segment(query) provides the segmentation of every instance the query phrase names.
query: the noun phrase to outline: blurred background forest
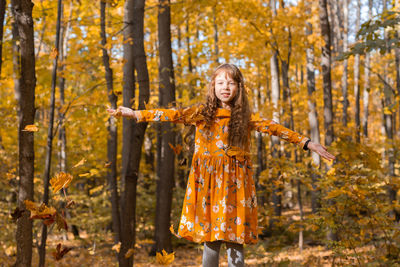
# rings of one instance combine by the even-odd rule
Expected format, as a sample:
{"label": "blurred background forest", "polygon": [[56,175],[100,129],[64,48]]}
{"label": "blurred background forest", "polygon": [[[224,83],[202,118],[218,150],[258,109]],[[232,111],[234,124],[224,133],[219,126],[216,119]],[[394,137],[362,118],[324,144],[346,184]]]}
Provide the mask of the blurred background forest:
{"label": "blurred background forest", "polygon": [[[243,72],[254,113],[272,119],[327,146],[337,159],[333,163],[323,161],[317,156],[274,138],[256,133],[252,135],[252,154],[258,201],[260,243],[246,247],[246,264],[253,266],[320,266],[324,265],[395,266],[400,264],[399,148],[400,126],[400,52],[398,45],[400,4],[398,0],[269,0],[222,1],[212,0],[114,0],[98,1],[76,0],[0,0],[1,48],[0,61],[0,192],[1,258],[5,265],[26,266],[148,266],[153,264],[200,265],[202,246],[175,238],[170,231],[178,225],[193,149],[184,137],[188,127],[166,123],[136,124],[131,120],[117,120],[108,116],[105,108],[123,105],[137,109],[193,105],[203,101],[210,76],[217,65],[228,62],[236,64]],[[164,249],[170,255],[163,257],[153,257]]]}

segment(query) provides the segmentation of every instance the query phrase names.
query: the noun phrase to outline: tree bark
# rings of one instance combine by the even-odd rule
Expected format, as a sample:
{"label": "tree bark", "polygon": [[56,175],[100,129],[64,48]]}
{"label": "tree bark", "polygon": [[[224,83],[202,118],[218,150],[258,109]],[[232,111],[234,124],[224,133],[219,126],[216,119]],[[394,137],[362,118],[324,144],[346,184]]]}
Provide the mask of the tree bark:
{"label": "tree bark", "polygon": [[[361,128],[360,121],[360,69],[360,55],[356,54],[354,58],[354,86],[355,108],[355,113],[356,135],[356,142],[360,143],[360,130],[361,132],[360,126]],[[361,1],[357,0],[357,7],[356,26],[356,30],[357,32],[360,27],[360,17]]]}
{"label": "tree bark", "polygon": [[[369,107],[369,96],[370,86],[369,82],[370,74],[369,68],[370,70],[370,53],[367,52],[365,56],[364,80],[363,99],[363,119],[362,123],[363,131],[363,135],[364,137],[368,137],[368,127]],[[373,2],[374,1],[370,0],[368,2],[369,9],[368,10],[368,19],[372,19],[372,14]]]}
{"label": "tree bark", "polygon": [[[333,114],[331,84],[331,49],[330,26],[328,17],[327,4],[327,0],[319,0],[319,12],[321,32],[324,42],[322,49],[321,60],[323,80],[323,89],[324,111],[324,118],[325,140],[325,145],[330,146],[333,141],[334,137],[333,126]],[[337,240],[337,233],[332,229],[328,229],[327,240]]]}
{"label": "tree bark", "polygon": [[4,26],[4,22],[6,6],[6,0],[0,0],[0,81],[1,79],[2,58],[2,54],[3,38]]}
{"label": "tree bark", "polygon": [[[320,143],[320,139],[319,124],[315,96],[315,78],[314,55],[314,47],[311,43],[306,50],[307,72],[307,76],[308,102],[309,111],[308,115],[311,134],[311,139],[313,142]],[[316,183],[320,177],[316,174],[316,170],[320,168],[320,156],[316,153],[312,153],[313,165],[313,170],[311,175],[312,179],[312,183],[311,202],[312,212],[317,213],[321,206],[320,201],[320,190],[317,190]],[[312,24],[307,22],[306,34],[311,36],[312,32]]]}
{"label": "tree bark", "polygon": [[[124,47],[124,57],[126,61],[124,68],[124,97],[123,101],[125,106],[131,106],[135,97],[134,92],[135,87],[134,70],[136,69],[139,86],[139,109],[145,109],[145,104],[149,99],[149,80],[145,53],[144,48],[144,36],[143,32],[144,18],[144,8],[145,0],[128,0],[125,4],[125,12],[124,19],[126,26],[124,33],[125,44]],[[121,246],[119,257],[119,262],[120,266],[132,266],[133,262],[133,256],[126,260],[125,255],[128,249],[134,248],[135,240],[135,230],[136,222],[135,218],[136,210],[136,191],[142,147],[147,123],[136,124],[132,121],[124,120],[125,128],[123,134],[123,143],[127,145],[127,149],[123,152],[125,156],[123,172],[124,181],[124,192],[122,209]]]}
{"label": "tree bark", "polygon": [[[12,0],[11,2],[13,15],[18,33],[20,42],[20,51],[19,56],[20,58],[18,91],[20,92],[19,105],[19,127],[18,131],[19,151],[19,163],[18,208],[23,211],[25,207],[24,200],[33,200],[34,186],[33,182],[34,174],[34,136],[33,132],[23,131],[27,125],[31,125],[34,123],[35,109],[35,89],[36,81],[35,66],[34,43],[34,26],[32,16],[33,2],[26,0]],[[24,267],[31,266],[32,256],[32,222],[29,217],[29,212],[23,212],[22,216],[17,221],[16,239],[17,247],[17,253],[15,266],[19,266]]]}
{"label": "tree bark", "polygon": [[[121,226],[119,204],[117,177],[117,127],[115,117],[109,116],[107,129],[108,133],[107,142],[107,153],[108,167],[107,171],[108,189],[111,195],[112,217],[112,224],[114,235],[114,242],[117,244],[121,239]],[[107,42],[106,29],[106,2],[102,0],[100,2],[100,16],[101,20],[100,29],[103,59],[103,63],[105,71],[105,77],[107,85],[107,92],[109,101],[112,109],[117,109],[117,97],[113,89],[113,71],[110,65],[110,59],[106,46]]]}
{"label": "tree bark", "polygon": [[[175,145],[175,134],[170,123],[161,123],[161,140],[159,140],[160,150],[160,157],[158,171],[156,208],[155,229],[155,250],[160,252],[164,249],[168,252],[172,252],[171,239],[171,234],[169,230],[170,224],[171,207],[172,201],[172,190],[174,182],[174,161],[175,157],[173,152],[169,145]],[[170,24],[171,26],[170,9],[170,0],[160,0],[158,12],[158,28],[159,50],[160,61],[159,66],[159,75],[160,79],[159,90],[159,103],[161,107],[167,107],[175,102],[175,93],[174,74],[172,58],[171,39]]]}
{"label": "tree bark", "polygon": [[[348,59],[345,59],[343,62],[342,86],[342,95],[343,99],[342,104],[343,105],[342,110],[342,124],[345,128],[346,127],[348,122],[348,107],[349,103],[348,98],[348,78],[347,80],[348,74]],[[343,6],[342,4],[343,10],[343,52],[347,52],[348,48],[348,1],[350,0],[343,0]]]}

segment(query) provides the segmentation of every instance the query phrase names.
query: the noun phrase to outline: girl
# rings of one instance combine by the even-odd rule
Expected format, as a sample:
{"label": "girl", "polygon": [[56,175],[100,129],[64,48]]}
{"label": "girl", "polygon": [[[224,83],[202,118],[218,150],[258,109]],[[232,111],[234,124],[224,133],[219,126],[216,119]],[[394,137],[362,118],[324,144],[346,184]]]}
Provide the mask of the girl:
{"label": "girl", "polygon": [[310,141],[310,139],[288,129],[271,120],[262,119],[257,116],[251,114],[242,74],[236,66],[231,64],[223,64],[215,70],[209,85],[206,103],[200,106],[183,109],[161,109],[134,111],[125,107],[118,107],[117,110],[107,109],[110,114],[118,117],[122,116],[134,119],[138,122],[153,121],[164,121],[179,122],[196,125],[195,147],[180,223],[177,236],[199,243],[204,243],[203,258],[203,266],[209,267],[218,266],[219,251],[222,241],[227,245],[228,266],[244,266],[243,244],[257,243],[257,210],[256,193],[251,165],[249,143],[251,129],[277,136],[287,141],[298,145],[305,150],[309,149],[330,160],[335,159],[324,146]]}

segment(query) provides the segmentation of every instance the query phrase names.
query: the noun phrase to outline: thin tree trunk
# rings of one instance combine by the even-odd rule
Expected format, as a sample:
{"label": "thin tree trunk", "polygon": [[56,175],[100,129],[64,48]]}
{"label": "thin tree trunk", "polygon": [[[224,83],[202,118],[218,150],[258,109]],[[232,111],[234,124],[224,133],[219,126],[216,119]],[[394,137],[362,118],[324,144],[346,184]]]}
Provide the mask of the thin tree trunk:
{"label": "thin tree trunk", "polygon": [[2,54],[3,38],[4,26],[4,22],[6,6],[6,0],[0,0],[0,81],[1,79],[2,58]]}
{"label": "thin tree trunk", "polygon": [[[363,99],[363,119],[362,123],[363,131],[363,135],[364,137],[368,137],[368,127],[369,107],[369,96],[370,86],[369,82],[370,74],[369,68],[370,70],[370,53],[367,52],[365,56],[364,80]],[[372,19],[372,14],[373,2],[374,1],[370,0],[368,2],[369,7],[368,14],[368,19]]]}
{"label": "thin tree trunk", "polygon": [[[315,96],[315,78],[314,55],[314,48],[312,44],[306,49],[307,71],[307,79],[308,97],[309,95],[308,102],[309,111],[308,115],[311,134],[311,139],[313,142],[320,143],[319,123],[318,119],[316,103]],[[320,201],[320,196],[321,192],[317,188],[316,184],[320,177],[317,175],[317,171],[320,167],[320,156],[316,153],[312,153],[313,165],[312,163],[313,168],[311,176],[312,178],[312,183],[311,202],[312,212],[317,213],[321,206]],[[307,22],[306,34],[311,36],[312,32],[312,24]]]}
{"label": "thin tree trunk", "polygon": [[[23,211],[25,207],[24,200],[33,200],[34,186],[33,182],[34,174],[34,136],[33,132],[23,131],[27,125],[34,125],[35,109],[35,89],[36,81],[35,66],[34,43],[34,28],[32,15],[33,3],[27,0],[12,0],[11,2],[13,15],[18,33],[20,42],[20,63],[19,67],[20,73],[17,73],[19,82],[18,84],[19,88],[17,89],[20,93],[19,104],[19,126],[18,130],[19,152],[19,163],[18,170],[19,174],[18,197],[18,208]],[[32,256],[32,222],[29,217],[29,212],[24,212],[21,217],[17,220],[16,241],[17,245],[17,253],[15,266],[20,267],[24,267],[31,266]]]}
{"label": "thin tree trunk", "polygon": [[[108,189],[110,191],[112,211],[112,223],[114,235],[114,243],[120,242],[121,238],[121,226],[119,204],[117,177],[117,127],[115,117],[109,116],[107,130],[108,130],[107,145],[107,157],[109,166],[107,171]],[[102,0],[100,2],[100,17],[101,19],[100,30],[103,59],[103,63],[105,70],[105,77],[107,85],[107,93],[112,110],[117,108],[117,97],[113,89],[113,71],[110,66],[110,58],[107,50],[105,47],[107,43],[106,30],[106,2]]]}
{"label": "thin tree trunk", "polygon": [[[214,6],[213,7],[213,18],[214,36],[214,47],[215,63],[219,64],[219,56],[218,39],[218,26],[216,21],[217,17],[216,12],[216,5]],[[215,3],[217,4],[217,2]]]}
{"label": "thin tree trunk", "polygon": [[[172,197],[172,190],[174,182],[174,164],[175,156],[169,144],[175,146],[175,134],[170,123],[162,123],[160,128],[162,134],[160,142],[160,164],[158,171],[156,208],[155,229],[155,250],[160,252],[164,249],[168,252],[172,252],[171,239],[171,234],[169,230],[170,224]],[[166,107],[172,104],[175,100],[175,93],[174,74],[172,58],[171,39],[171,34],[170,27],[171,23],[170,10],[170,0],[160,0],[158,12],[158,28],[159,50],[160,59],[159,68],[160,83],[159,88],[159,103],[161,107]]]}
{"label": "thin tree trunk", "polygon": [[[53,128],[54,121],[55,101],[55,93],[57,81],[58,56],[59,52],[60,36],[60,32],[62,13],[62,0],[58,0],[57,20],[56,29],[55,47],[53,63],[52,78],[51,85],[50,108],[50,114],[48,130],[47,143],[47,150],[45,162],[44,179],[43,177],[44,182],[43,187],[44,185],[43,202],[48,206],[49,196],[49,186],[51,167],[52,154]],[[43,223],[42,228],[41,242],[38,248],[39,256],[39,266],[41,267],[45,266],[46,245],[47,237],[47,225]]]}
{"label": "thin tree trunk", "polygon": [[[356,134],[356,142],[360,143],[360,133],[361,129],[360,120],[360,71],[360,55],[356,54],[354,58],[354,86],[355,108],[355,112]],[[360,17],[361,1],[357,0],[357,8],[356,27],[356,31],[358,31],[360,27]]]}
{"label": "thin tree trunk", "polygon": [[[345,59],[343,62],[342,86],[342,93],[343,99],[342,106],[343,104],[342,117],[342,124],[345,128],[346,127],[348,122],[348,115],[347,113],[349,101],[348,100],[348,59]],[[348,48],[348,1],[350,0],[343,0],[343,15],[344,13],[343,20],[344,20],[343,24],[343,52],[347,52]]]}

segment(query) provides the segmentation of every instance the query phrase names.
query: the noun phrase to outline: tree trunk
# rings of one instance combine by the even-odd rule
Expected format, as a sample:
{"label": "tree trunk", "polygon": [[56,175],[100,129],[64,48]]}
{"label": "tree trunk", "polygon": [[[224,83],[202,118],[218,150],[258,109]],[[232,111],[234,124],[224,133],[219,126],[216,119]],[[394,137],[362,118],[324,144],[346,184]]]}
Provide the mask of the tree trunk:
{"label": "tree trunk", "polygon": [[[145,104],[149,99],[149,80],[145,53],[144,48],[144,36],[143,32],[144,18],[144,8],[145,0],[128,0],[125,4],[125,11],[124,20],[127,25],[124,31],[124,37],[125,41],[124,50],[124,57],[126,61],[124,68],[124,97],[123,101],[125,106],[131,106],[135,97],[134,92],[135,87],[134,74],[134,70],[136,69],[139,86],[139,109],[145,109]],[[124,258],[128,249],[134,248],[135,240],[136,189],[143,142],[145,132],[147,125],[146,123],[137,124],[132,121],[124,120],[125,126],[123,138],[123,143],[128,145],[127,149],[123,152],[125,156],[123,172],[124,182],[124,192],[122,209],[121,243],[121,247],[119,255],[119,262],[120,266],[132,266],[133,262],[133,256],[128,259]]]}
{"label": "tree trunk", "polygon": [[[53,61],[53,65],[51,86],[50,109],[50,114],[48,130],[47,143],[47,150],[45,162],[44,179],[44,185],[43,202],[48,206],[49,194],[49,185],[51,168],[52,152],[53,131],[55,102],[55,93],[57,81],[58,56],[59,52],[60,36],[60,32],[62,12],[62,0],[58,0],[57,19],[56,29],[55,48],[55,55]],[[39,255],[39,266],[41,267],[45,266],[46,245],[47,237],[47,225],[43,223],[42,228],[41,242],[38,249]]]}
{"label": "tree trunk", "polygon": [[[360,55],[356,54],[354,58],[354,86],[355,108],[355,113],[356,135],[356,142],[360,143],[360,130],[361,132],[360,126],[361,128],[360,121],[360,69]],[[360,17],[361,1],[357,0],[357,9],[356,26],[356,30],[357,32],[360,27]]]}
{"label": "tree trunk", "polygon": [[[345,128],[346,127],[348,122],[348,115],[347,113],[349,101],[348,100],[348,79],[347,81],[348,73],[348,59],[345,59],[343,62],[342,86],[342,95],[343,99],[342,103],[343,107],[342,112],[342,124]],[[344,13],[343,20],[344,20],[343,24],[343,52],[347,52],[348,48],[348,1],[350,0],[343,0],[343,15]]]}
{"label": "tree trunk", "polygon": [[[319,123],[318,119],[316,103],[315,96],[315,78],[314,55],[314,46],[310,44],[306,49],[307,71],[307,76],[308,102],[309,111],[308,115],[311,134],[310,137],[313,142],[320,143]],[[317,171],[320,167],[320,158],[318,154],[313,152],[312,155],[313,162],[312,166],[316,166],[317,167],[312,167],[313,169],[311,176],[312,178],[312,183],[311,202],[312,212],[317,213],[321,206],[320,201],[320,196],[321,192],[317,188],[316,184],[320,177],[317,175]],[[312,32],[312,24],[307,22],[306,34],[311,36]]]}
{"label": "tree trunk", "polygon": [[[115,117],[109,116],[107,129],[108,133],[107,142],[107,153],[108,167],[107,171],[108,189],[111,195],[112,217],[112,223],[114,235],[114,242],[117,244],[121,239],[121,226],[119,204],[117,177],[117,127]],[[101,19],[100,30],[103,59],[103,63],[105,70],[105,77],[107,85],[107,93],[112,110],[117,108],[117,97],[113,89],[113,71],[110,66],[110,60],[107,49],[105,47],[107,43],[106,30],[106,2],[102,0],[100,2],[100,17]]]}
{"label": "tree trunk", "polygon": [[[175,146],[175,134],[170,123],[161,123],[161,140],[159,140],[160,150],[159,161],[160,165],[158,169],[156,209],[155,228],[155,251],[160,252],[164,249],[168,252],[172,252],[171,239],[171,234],[169,230],[170,224],[171,207],[172,201],[172,190],[174,182],[174,162],[175,156],[169,144]],[[158,12],[158,28],[159,50],[160,61],[159,66],[159,75],[160,79],[159,90],[159,103],[161,107],[167,107],[175,102],[175,92],[174,75],[172,57],[170,24],[171,26],[170,9],[170,0],[160,0]]]}
{"label": "tree trunk", "polygon": [[[364,80],[363,99],[363,119],[362,123],[363,131],[363,135],[364,137],[368,137],[368,127],[369,107],[369,96],[370,86],[369,82],[370,74],[369,68],[370,70],[370,53],[367,52],[365,56]],[[373,2],[374,1],[370,0],[368,2],[369,7],[368,14],[368,19],[372,19],[372,14]]]}
{"label": "tree trunk", "polygon": [[2,58],[2,54],[3,38],[4,26],[4,22],[6,6],[6,0],[0,0],[0,81],[1,79]]}
{"label": "tree trunk", "polygon": [[[13,15],[20,40],[20,58],[18,91],[20,92],[19,105],[19,127],[18,131],[19,151],[19,164],[18,207],[21,211],[25,209],[24,200],[33,200],[34,186],[33,182],[34,174],[34,136],[33,132],[23,131],[27,125],[31,125],[34,123],[35,109],[35,86],[36,82],[35,67],[34,42],[34,31],[32,15],[33,2],[25,0],[12,0],[11,2]],[[21,217],[17,220],[16,241],[17,245],[17,253],[15,266],[22,266],[24,267],[31,266],[32,256],[32,222],[29,217],[29,212],[24,212]]]}
{"label": "tree trunk", "polygon": [[[213,18],[214,36],[214,47],[215,63],[218,64],[219,64],[219,56],[218,39],[218,26],[216,20],[217,20],[216,9],[216,5],[214,5],[213,8]],[[216,3],[217,5],[217,2]]]}
{"label": "tree trunk", "polygon": [[[319,10],[321,33],[324,41],[324,45],[322,46],[321,63],[322,66],[323,84],[324,115],[325,142],[325,146],[330,146],[333,141],[334,137],[333,126],[333,110],[332,103],[331,80],[331,48],[330,27],[328,18],[327,5],[327,0],[319,0]],[[328,229],[327,240],[337,240],[337,235],[333,229]]]}

